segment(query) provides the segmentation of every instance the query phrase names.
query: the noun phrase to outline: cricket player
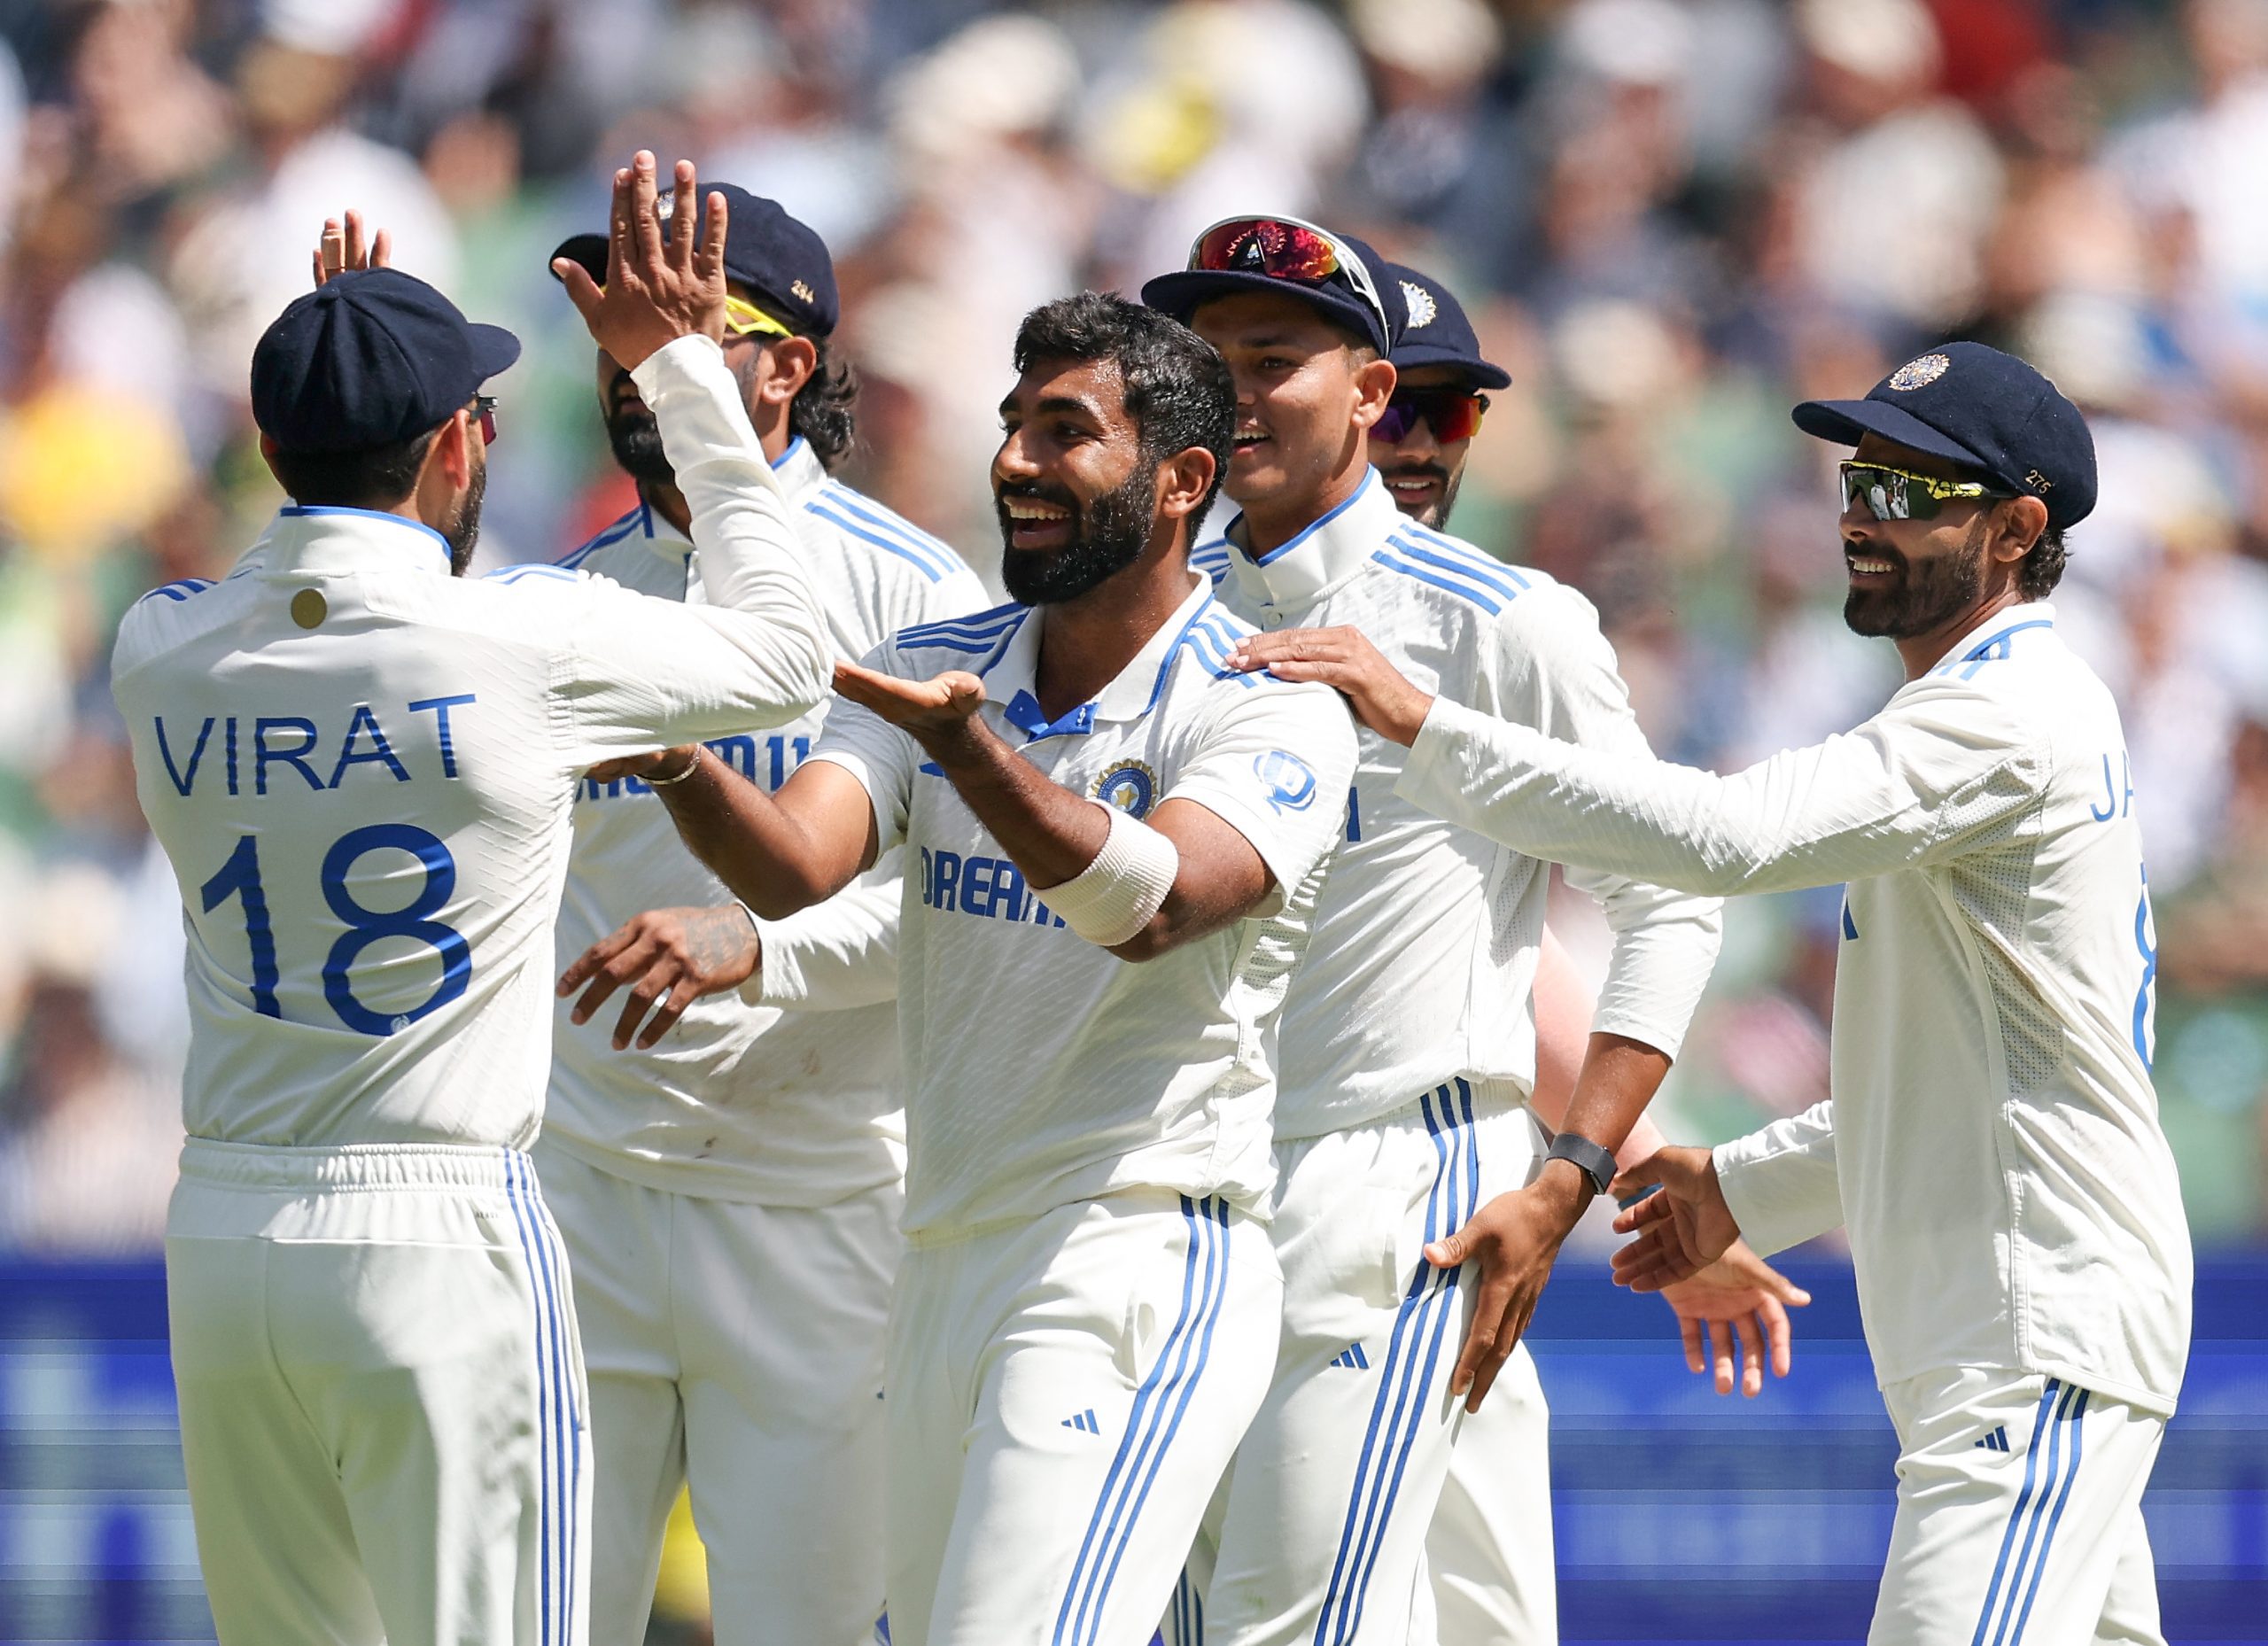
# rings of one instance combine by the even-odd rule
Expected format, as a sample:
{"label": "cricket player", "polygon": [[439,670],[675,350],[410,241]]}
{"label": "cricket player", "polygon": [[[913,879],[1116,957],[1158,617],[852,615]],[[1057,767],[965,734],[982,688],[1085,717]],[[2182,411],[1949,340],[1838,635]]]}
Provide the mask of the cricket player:
{"label": "cricket player", "polygon": [[1278,1012],[1346,808],[1355,743],[1342,706],[1313,688],[1246,690],[1223,660],[1247,628],[1222,610],[1187,550],[1230,457],[1236,392],[1218,355],[1177,322],[1119,298],[1085,292],[1026,315],[992,473],[1011,605],[907,631],[835,676],[839,702],[812,757],[772,796],[705,749],[666,755],[649,767],[688,842],[760,916],[775,919],[834,893],[894,843],[906,846],[897,1008],[907,1084],[906,1255],[893,1299],[886,1368],[889,1487],[883,1512],[891,1637],[897,1646],[1112,1646],[1146,1639],[1165,1610],[1202,1511],[1270,1380],[1283,1296],[1266,1225]]}
{"label": "cricket player", "polygon": [[[882,1555],[871,1518],[884,1493],[881,1363],[890,1283],[898,1262],[904,1144],[894,1005],[897,853],[842,894],[786,921],[755,923],[684,846],[649,784],[634,777],[580,783],[556,946],[562,968],[636,920],[608,957],[621,968],[644,965],[671,932],[738,983],[674,1012],[664,996],[634,1052],[629,1026],[559,1005],[546,1124],[535,1163],[571,1257],[594,1419],[593,1635],[604,1642],[644,1639],[669,1511],[684,1484],[705,1549],[716,1638],[726,1646],[849,1646],[883,1609]],[[853,439],[855,381],[828,343],[840,312],[832,259],[819,237],[771,200],[712,182],[726,206],[725,363],[793,516],[835,656],[863,656],[899,628],[976,610],[983,588],[955,552],[828,475]],[[561,563],[664,600],[701,602],[703,556],[656,421],[628,371],[600,350],[598,396],[615,458],[639,484],[638,505]],[[766,731],[751,724],[710,745],[745,779],[776,789],[819,741],[825,707]],[[555,255],[603,279],[608,237],[586,233],[563,243]]]}
{"label": "cricket player", "polygon": [[[1804,402],[1793,415],[1805,431],[1857,449],[1842,467],[1848,623],[1897,645],[1907,683],[1856,731],[1725,777],[1563,742],[1425,689],[1348,631],[1255,638],[1241,656],[1283,676],[1338,683],[1376,733],[1410,746],[1403,796],[1526,850],[1721,895],[1847,882],[1837,983],[1831,1100],[1713,1152],[1669,1149],[1619,1178],[1619,1187],[1664,1186],[1618,1221],[1641,1238],[1615,1259],[1619,1279],[1649,1289],[1692,1271],[1740,1235],[1767,1254],[1841,1223],[1847,1227],[1870,1353],[1901,1447],[1892,1538],[1869,1640],[1876,1643],[2162,1641],[2140,1502],[2188,1351],[2191,1257],[2176,1175],[2150,1083],[2155,946],[2125,743],[2111,695],[2062,640],[2049,599],[2064,563],[2063,535],[2095,502],[2094,447],[2079,412],[2029,365],[1982,345],[1956,341],[1902,364],[1860,400]],[[1472,1234],[1510,1225],[1518,1207],[1497,1203]]]}
{"label": "cricket player", "polygon": [[[609,757],[805,713],[825,690],[827,642],[789,516],[711,336],[723,301],[720,211],[704,258],[660,245],[650,154],[617,177],[609,291],[584,306],[595,337],[637,374],[715,553],[703,565],[710,606],[672,606],[567,571],[510,583],[461,580],[478,530],[493,406],[480,387],[518,353],[509,332],[472,325],[431,286],[388,268],[350,269],[291,305],[260,340],[251,385],[266,459],[292,500],[230,578],[167,585],[128,611],[113,656],[114,694],[132,739],[140,801],[184,889],[192,1042],[183,1087],[187,1142],[167,1229],[168,1308],[188,1482],[209,1598],[222,1642],[581,1642],[587,1638],[589,1420],[566,1260],[526,1157],[542,1112],[550,952],[576,774]],[[693,210],[693,168],[679,167],[677,206]]]}
{"label": "cricket player", "polygon": [[[1534,982],[1550,869],[1397,797],[1402,749],[1366,734],[1338,852],[1315,916],[1316,939],[1287,998],[1276,1126],[1278,1201],[1273,1224],[1286,1300],[1274,1387],[1239,1450],[1223,1507],[1191,1562],[1208,1642],[1402,1642],[1434,1637],[1423,1554],[1459,1417],[1442,1347],[1466,1313],[1465,1276],[1425,1255],[1496,1194],[1526,1183],[1535,1164]],[[1241,216],[1201,232],[1184,270],[1150,281],[1144,299],[1189,322],[1227,360],[1238,384],[1237,448],[1223,485],[1243,512],[1229,526],[1224,602],[1260,629],[1359,620],[1407,666],[1516,718],[1610,748],[1645,749],[1594,612],[1581,596],[1404,518],[1367,454],[1368,432],[1390,409],[1402,295],[1363,245],[1294,219]],[[1718,906],[1626,879],[1581,874],[1616,931],[1613,961],[1575,1099],[1611,1107],[1627,1130],[1667,1070],[1718,950]]]}

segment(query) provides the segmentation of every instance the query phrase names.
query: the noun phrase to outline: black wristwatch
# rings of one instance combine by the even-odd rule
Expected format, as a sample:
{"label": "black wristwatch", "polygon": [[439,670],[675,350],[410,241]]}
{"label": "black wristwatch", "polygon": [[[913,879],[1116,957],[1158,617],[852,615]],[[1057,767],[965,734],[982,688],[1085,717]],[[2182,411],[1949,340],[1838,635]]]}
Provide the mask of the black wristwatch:
{"label": "black wristwatch", "polygon": [[1596,1192],[1604,1194],[1617,1172],[1616,1161],[1611,1153],[1596,1144],[1574,1133],[1563,1131],[1556,1135],[1547,1153],[1547,1159],[1565,1161],[1577,1167],[1590,1182]]}

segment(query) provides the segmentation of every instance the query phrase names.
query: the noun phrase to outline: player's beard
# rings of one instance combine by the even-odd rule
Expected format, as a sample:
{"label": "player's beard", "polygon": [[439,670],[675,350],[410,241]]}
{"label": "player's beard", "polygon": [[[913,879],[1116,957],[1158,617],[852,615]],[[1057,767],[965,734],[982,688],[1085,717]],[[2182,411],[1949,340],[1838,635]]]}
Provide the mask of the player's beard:
{"label": "player's beard", "polygon": [[487,462],[485,452],[475,469],[469,486],[452,519],[444,526],[442,534],[449,546],[452,576],[462,577],[470,567],[478,539],[487,476]]}
{"label": "player's beard", "polygon": [[[1056,603],[1078,598],[1138,560],[1152,532],[1156,464],[1139,468],[1120,486],[1083,503],[1067,489],[1033,481],[999,490],[995,498],[1004,543],[1003,583],[1011,598],[1027,606]],[[1069,540],[1059,550],[1020,550],[1014,547],[1006,498],[1020,496],[1061,506],[1069,511]]]}
{"label": "player's beard", "polygon": [[605,412],[606,427],[613,455],[623,470],[642,485],[672,485],[675,481],[655,415],[641,402],[627,404],[622,397],[629,384],[628,373],[623,373],[610,388]]}
{"label": "player's beard", "polygon": [[1960,550],[1915,562],[1874,539],[1843,545],[1845,552],[1887,560],[1900,567],[1900,574],[1890,587],[1850,590],[1844,612],[1847,626],[1862,636],[1901,639],[1930,633],[1975,605],[1983,593],[1985,517],[1980,514],[1972,523]]}

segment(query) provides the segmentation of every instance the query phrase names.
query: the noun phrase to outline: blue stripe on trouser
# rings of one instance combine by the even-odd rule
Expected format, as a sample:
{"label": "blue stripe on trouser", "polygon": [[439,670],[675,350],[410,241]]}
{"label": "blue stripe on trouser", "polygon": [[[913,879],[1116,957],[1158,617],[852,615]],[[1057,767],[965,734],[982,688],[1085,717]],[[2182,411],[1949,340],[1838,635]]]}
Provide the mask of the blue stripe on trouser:
{"label": "blue stripe on trouser", "polygon": [[1051,1639],[1058,1646],[1078,1646],[1098,1639],[1109,1585],[1135,1528],[1134,1510],[1146,1494],[1195,1389],[1227,1288],[1229,1212],[1225,1200],[1180,1197],[1188,1234],[1180,1310],[1149,1372],[1138,1388],[1122,1438],[1097,1499],[1071,1574]]}
{"label": "blue stripe on trouser", "polygon": [[[1425,1421],[1430,1402],[1422,1391],[1430,1388],[1447,1323],[1453,1316],[1458,1270],[1435,1270],[1421,1255],[1394,1324],[1350,1495],[1346,1520],[1314,1638],[1317,1646],[1342,1646],[1355,1633],[1410,1453]],[[1460,1229],[1472,1209],[1459,1177],[1478,1192],[1478,1161],[1471,1128],[1471,1088],[1461,1079],[1421,1098],[1421,1110],[1437,1153],[1437,1172],[1428,1200],[1425,1240],[1430,1243]],[[1425,1343],[1423,1373],[1419,1373],[1418,1344]]]}
{"label": "blue stripe on trouser", "polygon": [[515,1214],[535,1308],[539,1425],[540,1537],[539,1607],[540,1639],[548,1644],[572,1640],[575,1561],[579,1553],[575,1510],[579,1491],[579,1422],[559,1300],[565,1262],[524,1155],[505,1152],[506,1189]]}
{"label": "blue stripe on trouser", "polygon": [[[2055,1474],[2060,1464],[2059,1431],[2062,1419],[2058,1405],[2068,1406],[2071,1390],[2055,1378],[2047,1378],[2036,1409],[2034,1429],[2027,1448],[2024,1482],[2010,1515],[1970,1646],[1986,1646],[1989,1630],[1995,1646],[1999,1646],[2031,1555],[2033,1539],[2027,1533],[2021,1552],[2017,1552],[2017,1534],[2031,1508],[2032,1529],[2037,1530],[2040,1510],[2056,1488]],[[2042,1439],[2048,1440],[2046,1479],[2039,1474]],[[2001,1614],[2000,1629],[1992,1628],[1995,1612]],[[2014,1572],[2009,1569],[2011,1553],[2017,1553]]]}
{"label": "blue stripe on trouser", "polygon": [[2047,1564],[2057,1526],[2074,1484],[2081,1462],[2084,1419],[2090,1396],[2085,1389],[2078,1389],[2070,1408],[2070,1462],[2050,1516],[2039,1558],[2033,1567],[2023,1609],[2017,1619],[2012,1642],[2021,1642]]}

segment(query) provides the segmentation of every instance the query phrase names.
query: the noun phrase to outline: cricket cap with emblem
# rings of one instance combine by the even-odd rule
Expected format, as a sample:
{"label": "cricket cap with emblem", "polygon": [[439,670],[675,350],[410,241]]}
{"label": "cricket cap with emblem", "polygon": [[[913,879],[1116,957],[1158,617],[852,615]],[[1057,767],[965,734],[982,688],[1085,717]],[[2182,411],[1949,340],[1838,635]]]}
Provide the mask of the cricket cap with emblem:
{"label": "cricket cap with emblem", "polygon": [[518,338],[501,327],[470,322],[449,299],[427,283],[390,267],[346,271],[293,301],[265,331],[255,346],[251,372],[251,401],[257,426],[286,451],[305,454],[342,454],[371,451],[422,436],[470,404],[485,382],[509,368],[521,353]]}
{"label": "cricket cap with emblem", "polygon": [[2034,496],[2047,505],[2050,526],[2061,530],[2087,516],[2097,501],[2097,467],[2093,439],[2080,411],[2047,377],[2023,361],[1984,345],[1960,340],[1938,345],[1901,365],[1859,400],[1813,400],[1797,405],[1791,415],[1798,428],[1822,439],[1854,446],[1867,432],[1979,471],[2015,494]]}
{"label": "cricket cap with emblem", "polygon": [[[799,336],[829,336],[839,321],[839,297],[830,254],[819,235],[775,202],[727,182],[702,182],[697,191],[703,203],[711,192],[725,197],[727,225],[725,260],[727,280],[750,290],[757,306]],[[579,233],[563,241],[551,255],[579,263],[597,282],[604,281],[609,245],[606,233]],[[672,205],[672,197],[664,191],[656,202],[665,214]]]}
{"label": "cricket cap with emblem", "polygon": [[1441,281],[1406,266],[1385,261],[1377,266],[1382,291],[1386,293],[1390,310],[1399,305],[1401,314],[1389,358],[1399,372],[1426,367],[1447,367],[1457,370],[1476,389],[1504,389],[1512,382],[1510,373],[1481,356],[1477,335],[1461,306]]}
{"label": "cricket cap with emblem", "polygon": [[[1153,277],[1141,287],[1142,303],[1187,324],[1200,307],[1217,299],[1247,291],[1272,291],[1291,297],[1323,313],[1332,322],[1386,354],[1400,317],[1401,298],[1376,271],[1385,267],[1383,259],[1362,240],[1285,215],[1247,214],[1223,220],[1200,234],[1192,249],[1188,268]],[[1301,272],[1290,262],[1303,254],[1319,260],[1313,272]]]}

